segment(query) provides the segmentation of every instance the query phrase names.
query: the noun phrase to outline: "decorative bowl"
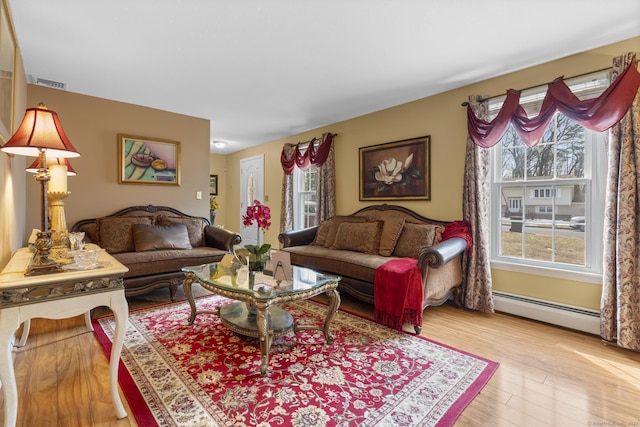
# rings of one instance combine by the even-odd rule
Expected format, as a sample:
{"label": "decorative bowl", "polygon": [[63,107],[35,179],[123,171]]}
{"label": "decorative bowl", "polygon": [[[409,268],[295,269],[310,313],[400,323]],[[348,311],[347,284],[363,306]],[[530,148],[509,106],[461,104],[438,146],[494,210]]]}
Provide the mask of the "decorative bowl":
{"label": "decorative bowl", "polygon": [[83,249],[81,250],[70,251],[70,253],[73,257],[76,265],[78,269],[88,269],[95,268],[100,254],[100,250],[87,250]]}

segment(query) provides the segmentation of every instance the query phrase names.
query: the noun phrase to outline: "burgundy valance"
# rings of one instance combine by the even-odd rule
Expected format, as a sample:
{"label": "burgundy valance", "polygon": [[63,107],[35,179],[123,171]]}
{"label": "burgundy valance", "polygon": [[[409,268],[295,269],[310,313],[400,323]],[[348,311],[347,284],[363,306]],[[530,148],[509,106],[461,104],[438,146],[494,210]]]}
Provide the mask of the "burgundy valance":
{"label": "burgundy valance", "polygon": [[532,147],[538,144],[555,112],[558,111],[588,129],[600,132],[607,130],[621,120],[632,104],[640,86],[640,74],[637,69],[634,57],[630,64],[599,97],[581,101],[574,95],[561,77],[557,78],[550,84],[542,104],[540,112],[537,116],[528,118],[524,108],[519,104],[520,92],[513,90],[507,91],[505,102],[496,117],[490,122],[477,118],[472,110],[471,105],[467,105],[468,129],[470,138],[476,145],[487,148],[496,144],[502,137],[511,123],[516,132],[527,146]]}
{"label": "burgundy valance", "polygon": [[327,160],[331,148],[334,134],[329,133],[323,134],[321,143],[316,146],[315,139],[309,142],[307,147],[304,151],[300,149],[300,143],[295,145],[293,152],[290,157],[286,155],[284,147],[281,156],[281,163],[285,174],[290,175],[292,174],[296,166],[303,170],[307,170],[311,165],[321,166]]}

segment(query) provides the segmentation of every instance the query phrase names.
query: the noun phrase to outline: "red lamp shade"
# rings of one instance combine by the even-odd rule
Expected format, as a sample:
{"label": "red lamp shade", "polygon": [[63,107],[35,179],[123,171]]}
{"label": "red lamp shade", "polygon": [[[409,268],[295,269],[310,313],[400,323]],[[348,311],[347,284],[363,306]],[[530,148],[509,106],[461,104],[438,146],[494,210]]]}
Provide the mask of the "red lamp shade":
{"label": "red lamp shade", "polygon": [[[70,162],[67,158],[47,157],[46,160],[46,165],[48,169],[53,165],[62,165],[67,167],[67,176],[76,176],[77,174],[71,166]],[[38,173],[39,167],[39,159],[36,159],[26,170],[27,172],[34,173]]]}
{"label": "red lamp shade", "polygon": [[38,107],[27,109],[21,124],[15,133],[6,144],[2,146],[1,150],[7,153],[12,154],[39,157],[40,151],[45,150],[48,157],[54,157],[67,158],[80,156],[65,134],[60,123],[58,116],[55,112],[48,109],[41,104]]}

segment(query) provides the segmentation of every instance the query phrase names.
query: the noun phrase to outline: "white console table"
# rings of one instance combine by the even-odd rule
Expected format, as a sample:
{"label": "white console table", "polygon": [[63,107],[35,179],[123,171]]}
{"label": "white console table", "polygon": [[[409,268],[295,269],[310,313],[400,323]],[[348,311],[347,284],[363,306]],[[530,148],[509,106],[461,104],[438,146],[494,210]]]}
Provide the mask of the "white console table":
{"label": "white console table", "polygon": [[[102,250],[96,269],[78,270],[69,269],[59,273],[24,276],[33,253],[27,247],[18,250],[0,274],[0,380],[4,395],[5,412],[4,417],[4,427],[14,427],[17,419],[18,397],[12,354],[14,336],[21,323],[26,323],[19,345],[25,345],[31,318],[60,319],[77,316],[84,313],[87,326],[91,327],[88,314],[91,309],[100,306],[109,306],[114,314],[116,325],[110,360],[110,392],[118,418],[125,418],[127,414],[118,391],[118,368],[128,316],[128,305],[124,295],[123,276],[129,269]],[[95,245],[88,245],[87,249],[96,249]]]}

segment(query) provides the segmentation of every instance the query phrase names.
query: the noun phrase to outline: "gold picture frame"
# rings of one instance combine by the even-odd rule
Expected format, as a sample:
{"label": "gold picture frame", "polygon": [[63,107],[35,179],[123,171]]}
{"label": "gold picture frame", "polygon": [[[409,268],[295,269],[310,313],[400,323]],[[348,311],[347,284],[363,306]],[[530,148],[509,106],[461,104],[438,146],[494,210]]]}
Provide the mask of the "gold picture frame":
{"label": "gold picture frame", "polygon": [[16,45],[12,29],[8,12],[4,0],[0,6],[0,138],[1,142],[5,142],[9,140],[12,134],[13,122],[14,78],[15,56]]}
{"label": "gold picture frame", "polygon": [[429,135],[419,137],[359,148],[360,159],[359,163],[360,183],[359,201],[376,200],[431,200],[430,173],[430,150],[431,140]]}
{"label": "gold picture frame", "polygon": [[123,184],[143,184],[180,186],[180,142],[155,138],[118,134],[118,183]]}

